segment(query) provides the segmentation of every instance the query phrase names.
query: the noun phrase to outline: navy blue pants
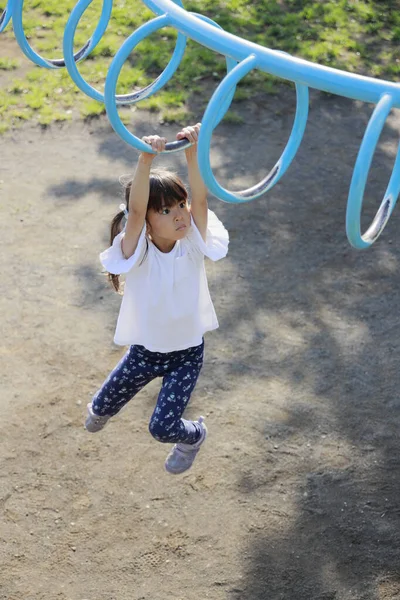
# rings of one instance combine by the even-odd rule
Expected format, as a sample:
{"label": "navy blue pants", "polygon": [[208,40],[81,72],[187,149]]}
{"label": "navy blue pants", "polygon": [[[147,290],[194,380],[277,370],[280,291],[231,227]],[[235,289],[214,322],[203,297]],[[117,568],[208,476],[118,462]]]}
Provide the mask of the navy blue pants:
{"label": "navy blue pants", "polygon": [[163,377],[162,385],[155,408],[149,423],[149,431],[154,438],[161,442],[180,442],[192,444],[198,440],[201,432],[199,427],[193,422],[182,419],[182,415],[190,399],[191,394],[195,386],[203,363],[204,341],[198,346],[192,347],[185,350],[166,353],[151,352],[142,346],[132,345],[127,352],[94,396],[92,402],[92,409],[95,414],[112,416],[118,413],[126,403],[130,401],[144,386],[157,377]]}

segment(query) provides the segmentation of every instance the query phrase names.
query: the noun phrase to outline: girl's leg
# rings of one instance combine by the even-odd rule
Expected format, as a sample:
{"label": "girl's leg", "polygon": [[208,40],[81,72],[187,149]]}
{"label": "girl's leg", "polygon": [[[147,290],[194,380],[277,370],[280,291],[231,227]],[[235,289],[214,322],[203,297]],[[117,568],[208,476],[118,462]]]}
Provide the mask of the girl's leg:
{"label": "girl's leg", "polygon": [[102,386],[96,393],[93,398],[91,407],[94,414],[103,417],[111,417],[118,413],[128,401],[132,399],[145,385],[158,376],[146,359],[145,355],[141,346],[131,346],[127,352],[105,381]]}
{"label": "girl's leg", "polygon": [[149,431],[156,440],[166,443],[175,443],[179,442],[189,444],[197,442],[202,432],[202,428],[199,423],[182,419],[182,415],[190,399],[193,390],[196,384],[203,362],[204,343],[199,346],[181,352],[181,360],[172,367],[163,377],[163,383],[155,409],[149,423]]}

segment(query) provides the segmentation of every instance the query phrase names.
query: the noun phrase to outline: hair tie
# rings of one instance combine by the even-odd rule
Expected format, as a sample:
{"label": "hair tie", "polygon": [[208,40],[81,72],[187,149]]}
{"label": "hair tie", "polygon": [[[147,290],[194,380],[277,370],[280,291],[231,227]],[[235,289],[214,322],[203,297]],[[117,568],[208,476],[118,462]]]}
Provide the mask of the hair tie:
{"label": "hair tie", "polygon": [[128,218],[128,213],[129,215],[126,205],[123,203],[119,205],[120,210],[123,212],[126,219]]}

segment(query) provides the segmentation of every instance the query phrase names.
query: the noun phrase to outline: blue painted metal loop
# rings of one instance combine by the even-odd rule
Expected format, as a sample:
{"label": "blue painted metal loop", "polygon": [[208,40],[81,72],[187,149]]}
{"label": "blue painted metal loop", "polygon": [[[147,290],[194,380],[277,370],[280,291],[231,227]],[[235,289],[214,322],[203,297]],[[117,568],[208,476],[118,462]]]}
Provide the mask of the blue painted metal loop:
{"label": "blue painted metal loop", "polygon": [[15,0],[8,0],[3,11],[0,16],[0,33],[5,29],[11,18],[12,14],[12,10],[13,2]]}
{"label": "blue painted metal loop", "polygon": [[[63,58],[57,59],[45,59],[32,49],[27,40],[23,27],[23,8],[24,0],[13,0],[13,9],[12,13],[13,25],[15,36],[20,47],[26,56],[37,65],[49,69],[57,69],[65,67],[65,61]],[[110,17],[112,6],[112,0],[103,0],[103,4],[101,16],[98,24],[92,36],[86,43],[73,57],[73,61],[79,61],[87,57],[100,40],[104,33]]]}
{"label": "blue painted metal loop", "polygon": [[[115,56],[111,64],[106,78],[104,99],[109,120],[116,133],[128,144],[143,152],[152,152],[148,145],[129,131],[119,117],[115,92],[118,78],[123,65],[136,46],[151,33],[163,27],[170,25],[170,20],[166,14],[147,23],[134,32],[123,44]],[[179,65],[183,55],[184,47],[178,51],[178,42],[182,34],[178,34],[178,41],[173,55],[168,65],[162,74],[149,87],[136,94],[141,95],[135,101],[145,98],[162,87],[174,73]],[[171,153],[188,148],[191,144],[186,140],[182,140],[167,143],[163,153]],[[236,64],[235,60],[228,58],[227,63],[228,73]],[[227,109],[231,101],[234,91],[228,98],[222,108]],[[224,113],[218,110],[215,117],[217,120],[222,118]],[[218,28],[219,26],[206,17],[200,17]],[[183,39],[186,46],[186,38]]]}
{"label": "blue painted metal loop", "polygon": [[384,94],[380,100],[374,110],[367,127],[361,144],[354,169],[348,197],[346,217],[346,232],[350,244],[357,249],[363,249],[369,247],[378,237],[382,232],[388,221],[396,203],[400,192],[400,144],[398,149],[391,177],[382,202],[370,226],[363,236],[361,232],[360,223],[364,192],[375,149],[387,118],[393,106],[393,98],[388,94]]}
{"label": "blue painted metal loop", "polygon": [[276,184],[290,165],[300,145],[307,123],[309,99],[308,88],[300,84],[296,84],[297,104],[295,119],[289,140],[279,160],[263,180],[256,185],[246,190],[231,192],[222,187],[216,180],[212,171],[210,161],[210,147],[212,134],[217,124],[215,117],[217,113],[217,107],[224,103],[226,97],[242,78],[258,65],[256,55],[251,55],[236,66],[224,79],[214,93],[207,107],[203,120],[198,143],[198,158],[199,168],[206,185],[212,193],[225,202],[241,203],[250,201],[262,195]]}
{"label": "blue painted metal loop", "polygon": [[[90,97],[100,102],[105,102],[104,95],[88,84],[80,74],[73,58],[73,42],[75,31],[80,19],[92,0],[79,0],[71,14],[65,29],[64,38],[64,55],[67,68],[70,75],[77,86],[86,94]],[[116,95],[116,100],[117,104],[124,105],[132,104],[150,96],[162,87],[172,76],[180,62],[184,53],[186,45],[186,37],[179,33],[172,58],[170,62],[162,73],[153,83],[138,91],[133,93],[122,95]],[[168,20],[166,16],[162,16],[156,18],[139,28],[133,35],[138,34],[142,39],[154,31],[168,25]],[[132,36],[129,37],[124,44],[131,40]]]}
{"label": "blue painted metal loop", "polygon": [[[122,45],[113,59],[108,71],[105,83],[104,100],[109,121],[116,132],[124,141],[138,150],[144,152],[151,152],[148,145],[129,131],[122,122],[119,116],[117,106],[117,101],[115,92],[118,78],[123,65],[135,47],[145,38],[152,33],[160,29],[169,25],[169,21],[168,16],[164,15],[147,23],[134,32]],[[166,70],[169,68],[173,73],[179,65],[177,56],[173,56]],[[181,145],[189,145],[181,141]],[[154,85],[158,84],[155,80]]]}

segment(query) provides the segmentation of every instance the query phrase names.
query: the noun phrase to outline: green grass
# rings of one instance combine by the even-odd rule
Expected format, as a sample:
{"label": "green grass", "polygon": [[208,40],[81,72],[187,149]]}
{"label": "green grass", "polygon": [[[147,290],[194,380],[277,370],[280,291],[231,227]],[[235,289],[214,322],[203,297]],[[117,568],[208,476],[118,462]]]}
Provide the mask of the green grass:
{"label": "green grass", "polygon": [[0,57],[0,70],[9,71],[17,69],[19,67],[20,63],[18,60],[5,57]]}
{"label": "green grass", "polygon": [[[267,47],[280,50],[311,61],[336,68],[391,80],[398,80],[400,73],[400,12],[394,0],[228,0],[184,0],[185,8],[211,17],[227,31]],[[1,51],[0,71],[15,72],[16,78],[7,80],[0,95],[2,130],[29,121],[45,126],[57,121],[73,118],[91,119],[105,113],[104,106],[86,96],[78,90],[65,70],[50,70],[33,66],[19,78],[20,60],[9,58]],[[171,81],[159,92],[136,106],[160,113],[160,120],[167,122],[183,122],[202,115],[190,115],[191,100],[199,100],[202,107],[208,98],[204,97],[203,88],[212,89],[225,74],[225,59],[190,40],[181,65]],[[111,60],[125,39],[139,26],[155,16],[138,0],[115,0],[112,17],[106,33],[89,58],[78,66],[80,71],[90,84],[100,91],[104,91],[104,82]],[[62,53],[62,38],[65,25],[76,0],[24,0],[24,28],[32,46],[46,57],[60,57]],[[141,43],[124,66],[118,82],[117,93],[123,94],[149,84],[165,67],[172,53],[177,32],[167,27]],[[238,87],[235,100],[242,101],[255,94],[277,93],[280,80],[254,70]],[[91,36],[101,10],[101,0],[94,0],[81,21],[76,36],[76,47],[81,45]],[[12,38],[13,33],[10,25],[0,39],[0,51],[2,39]],[[236,123],[235,112],[228,114],[226,119]],[[123,119],[128,122],[130,114],[126,108]]]}

